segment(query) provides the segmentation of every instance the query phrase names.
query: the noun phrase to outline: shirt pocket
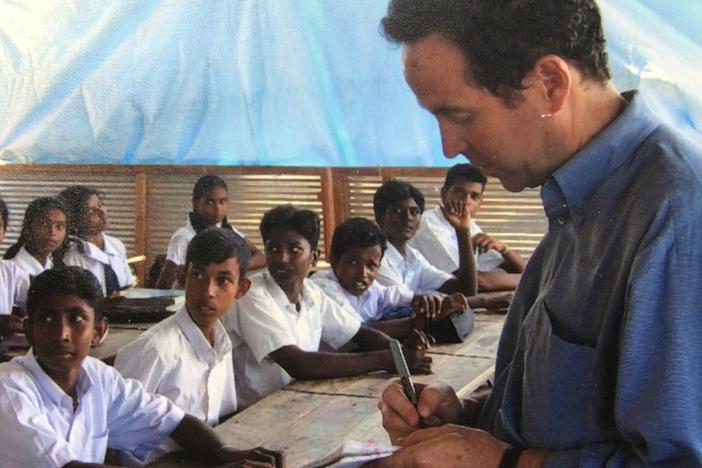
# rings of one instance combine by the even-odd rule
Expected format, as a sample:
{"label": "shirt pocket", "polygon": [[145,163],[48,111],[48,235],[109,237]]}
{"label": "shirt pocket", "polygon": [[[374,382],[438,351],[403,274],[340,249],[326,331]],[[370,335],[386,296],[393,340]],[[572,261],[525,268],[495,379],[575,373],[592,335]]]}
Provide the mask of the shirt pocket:
{"label": "shirt pocket", "polygon": [[531,446],[544,447],[559,450],[581,446],[602,436],[597,419],[601,395],[598,389],[598,362],[597,351],[588,345],[570,342],[554,331],[548,304],[542,299],[533,306],[523,325],[525,348],[523,359],[522,404],[522,424],[521,433]]}

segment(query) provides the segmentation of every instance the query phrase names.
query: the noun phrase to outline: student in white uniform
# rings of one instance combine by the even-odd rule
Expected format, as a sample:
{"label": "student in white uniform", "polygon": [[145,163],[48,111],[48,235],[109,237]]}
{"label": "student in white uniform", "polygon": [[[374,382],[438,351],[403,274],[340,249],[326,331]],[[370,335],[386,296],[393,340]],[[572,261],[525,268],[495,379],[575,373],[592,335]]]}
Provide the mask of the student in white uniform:
{"label": "student in white uniform", "polygon": [[[525,261],[515,252],[498,240],[490,236],[481,229],[474,220],[482,204],[485,186],[487,180],[478,167],[470,164],[457,164],[448,171],[441,192],[441,201],[444,206],[451,200],[461,201],[465,203],[471,215],[470,234],[475,252],[478,275],[478,285],[480,290],[494,290],[515,289],[525,267]],[[432,210],[423,213],[420,226],[416,234],[410,241],[410,245],[422,253],[424,257],[436,267],[451,274],[459,268],[459,252],[456,231],[445,215],[445,211],[440,204]]]}
{"label": "student in white uniform", "polygon": [[[148,391],[163,395],[189,413],[213,426],[237,409],[237,404],[231,342],[220,319],[249,288],[251,282],[245,277],[250,253],[243,239],[229,229],[215,228],[199,232],[189,244],[186,259],[187,270],[180,279],[185,286],[185,305],[172,316],[151,327],[134,341],[119,350],[114,363],[115,368],[126,378],[133,378],[141,382]],[[177,447],[168,446],[172,451]]]}
{"label": "student in white uniform", "polygon": [[[417,321],[422,321],[427,313],[434,319],[442,318],[441,299],[434,295],[425,296],[417,295],[402,286],[385,286],[375,281],[387,244],[386,238],[379,226],[372,221],[364,218],[351,218],[336,227],[332,238],[330,263],[332,270],[320,270],[310,278],[323,289],[324,293],[367,325],[396,338],[406,337],[412,329],[419,328]],[[414,313],[401,318],[395,318],[393,311],[399,307],[405,307]]]}
{"label": "student in white uniform", "polygon": [[494,308],[503,307],[509,304],[509,296],[494,297],[476,296],[477,286],[477,276],[474,253],[470,235],[471,216],[465,202],[458,200],[448,200],[445,206],[446,218],[454,228],[458,240],[460,264],[455,274],[448,273],[435,267],[418,251],[409,245],[419,226],[425,203],[422,193],[410,183],[394,180],[390,180],[381,185],[374,194],[373,207],[376,220],[387,237],[388,247],[378,272],[377,281],[387,286],[398,285],[420,294],[429,294],[436,292],[448,295],[446,300],[451,301],[453,310],[467,309],[468,306]]}
{"label": "student in white uniform", "polygon": [[240,235],[245,241],[251,253],[250,269],[256,269],[265,267],[265,258],[258,248],[230,223],[227,218],[229,206],[228,189],[226,182],[217,175],[204,175],[198,179],[194,186],[192,198],[193,210],[189,215],[186,225],[174,232],[169,241],[166,259],[155,287],[162,289],[169,289],[174,286],[183,287],[176,282],[177,267],[184,266],[187,246],[196,233],[208,228],[219,227],[230,229]]}
{"label": "student in white uniform", "polygon": [[36,276],[45,270],[53,267],[52,253],[63,243],[66,232],[66,211],[63,201],[57,197],[41,197],[30,202],[26,208],[21,232],[15,244],[9,247],[3,258],[12,261],[25,271],[31,276]]}
{"label": "student in white uniform", "polygon": [[[98,342],[108,326],[96,307],[103,297],[100,286],[90,273],[78,267],[60,267],[44,272],[35,278],[29,292],[26,333],[32,347],[26,355],[0,365],[0,450],[3,467],[51,466],[60,467],[73,463],[104,463],[107,447],[120,450],[142,460],[169,436],[182,446],[188,454],[201,460],[224,463],[241,460],[242,453],[222,444],[209,426],[193,416],[186,414],[167,398],[147,392],[138,381],[123,378],[114,368],[88,356],[91,346]],[[265,454],[259,454],[272,464],[274,459]]]}
{"label": "student in white uniform", "polygon": [[[251,277],[252,285],[249,291],[223,319],[234,345],[234,360],[239,406],[246,407],[268,394],[282,387],[294,379],[311,379],[332,378],[356,375],[378,370],[394,371],[394,367],[389,349],[388,338],[385,334],[362,325],[360,320],[326,296],[316,284],[306,277],[318,258],[319,218],[315,212],[284,205],[272,209],[263,216],[260,228],[265,247],[267,270]],[[405,343],[410,347],[405,351],[409,366],[415,372],[429,372],[431,359],[423,353],[426,348],[421,335],[415,334]],[[363,352],[356,353],[318,352],[322,341],[336,349],[351,341],[360,347]]]}
{"label": "student in white uniform", "polygon": [[[22,332],[22,315],[24,314],[29,283],[29,275],[12,262],[0,260],[0,341],[3,337]],[[0,245],[4,239],[9,219],[9,211],[4,201],[0,198]]]}
{"label": "student in white uniform", "polygon": [[82,186],[70,186],[58,195],[65,204],[67,211],[68,227],[67,232],[68,236],[64,244],[54,253],[54,261],[66,265],[78,266],[91,272],[98,280],[105,294],[110,295],[122,289],[132,286],[134,281],[130,267],[127,263],[126,250],[123,243],[118,239],[103,233],[108,225],[106,208],[103,199],[103,194],[94,188]]}

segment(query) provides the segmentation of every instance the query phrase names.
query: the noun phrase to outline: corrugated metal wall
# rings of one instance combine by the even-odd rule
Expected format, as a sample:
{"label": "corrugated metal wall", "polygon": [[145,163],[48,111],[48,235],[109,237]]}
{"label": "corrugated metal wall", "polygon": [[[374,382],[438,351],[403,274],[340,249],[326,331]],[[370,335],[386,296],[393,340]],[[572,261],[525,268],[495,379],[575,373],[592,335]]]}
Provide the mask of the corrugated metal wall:
{"label": "corrugated metal wall", "polygon": [[[156,255],[165,253],[170,235],[186,222],[187,214],[192,208],[192,187],[199,176],[208,173],[219,174],[229,185],[230,221],[257,245],[262,248],[258,225],[263,213],[278,204],[290,203],[317,211],[322,220],[320,247],[325,259],[325,229],[334,227],[325,225],[325,218],[329,218],[334,226],[350,216],[362,216],[373,219],[372,199],[376,189],[385,179],[394,178],[413,183],[425,194],[427,209],[437,204],[446,168],[384,168],[334,169],[250,167],[98,166],[0,166],[0,195],[10,207],[10,225],[0,253],[14,242],[20,230],[25,207],[34,197],[55,195],[68,186],[76,184],[91,185],[105,192],[110,226],[108,232],[124,241],[129,255],[147,254],[147,262],[137,266],[137,273],[142,274]],[[477,220],[481,226],[527,258],[538,243],[546,229],[546,223],[538,192],[534,189],[516,193],[506,192],[495,179],[489,179],[484,203]]]}

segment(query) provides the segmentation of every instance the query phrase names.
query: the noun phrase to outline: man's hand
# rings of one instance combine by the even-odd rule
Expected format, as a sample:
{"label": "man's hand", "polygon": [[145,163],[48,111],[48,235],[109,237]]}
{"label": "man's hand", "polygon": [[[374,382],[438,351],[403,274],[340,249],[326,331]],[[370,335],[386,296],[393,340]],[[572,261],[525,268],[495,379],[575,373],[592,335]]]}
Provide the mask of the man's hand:
{"label": "man's hand", "polygon": [[472,241],[473,246],[475,250],[481,252],[485,252],[491,249],[498,251],[502,255],[506,254],[508,250],[507,246],[498,240],[494,238],[483,232],[473,236]]}
{"label": "man's hand", "polygon": [[15,333],[23,333],[23,318],[12,314],[4,314],[0,316],[0,336],[7,336],[11,335]]}
{"label": "man's hand", "polygon": [[467,468],[474,467],[478,468],[498,466],[506,449],[510,445],[495,438],[488,433],[480,430],[452,424],[448,424],[438,427],[416,431],[402,440],[400,444],[405,447],[391,456],[378,461],[370,466],[381,467],[403,467],[426,466],[457,467]]}
{"label": "man's hand", "polygon": [[461,201],[454,201],[450,200],[445,203],[440,205],[444,215],[447,220],[457,231],[466,232],[470,232],[471,216],[465,202]]}
{"label": "man's hand", "polygon": [[457,312],[461,312],[465,310],[469,305],[468,300],[463,294],[459,293],[455,293],[450,295],[443,298],[441,306],[441,312],[438,318],[442,318],[453,313]]}
{"label": "man's hand", "polygon": [[238,450],[232,447],[226,446],[222,446],[217,452],[217,456],[218,462],[226,464],[225,466],[258,467],[268,467],[281,468],[285,467],[285,462],[284,453],[277,451],[269,450],[262,447],[258,447],[250,450]]}
{"label": "man's hand", "polygon": [[385,387],[378,405],[382,415],[383,425],[389,436],[392,443],[399,446],[404,439],[418,429],[421,420],[424,426],[437,426],[448,423],[461,423],[463,418],[463,407],[455,392],[449,385],[442,383],[429,385],[415,384],[415,388],[418,395],[418,403],[416,409],[405,396],[399,379],[394,379]]}

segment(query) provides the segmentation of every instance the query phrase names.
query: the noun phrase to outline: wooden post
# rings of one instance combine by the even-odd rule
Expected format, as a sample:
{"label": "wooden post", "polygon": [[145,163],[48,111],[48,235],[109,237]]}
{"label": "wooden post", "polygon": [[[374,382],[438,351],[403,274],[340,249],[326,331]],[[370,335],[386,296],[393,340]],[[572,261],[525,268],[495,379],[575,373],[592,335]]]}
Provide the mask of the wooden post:
{"label": "wooden post", "polygon": [[[146,255],[147,238],[148,234],[147,229],[147,221],[148,217],[147,209],[148,181],[146,172],[140,172],[135,175],[135,222],[134,237],[135,253],[138,255]],[[144,262],[140,262],[134,265],[135,272],[139,280],[140,285],[144,284],[147,266],[152,259],[148,259]]]}

